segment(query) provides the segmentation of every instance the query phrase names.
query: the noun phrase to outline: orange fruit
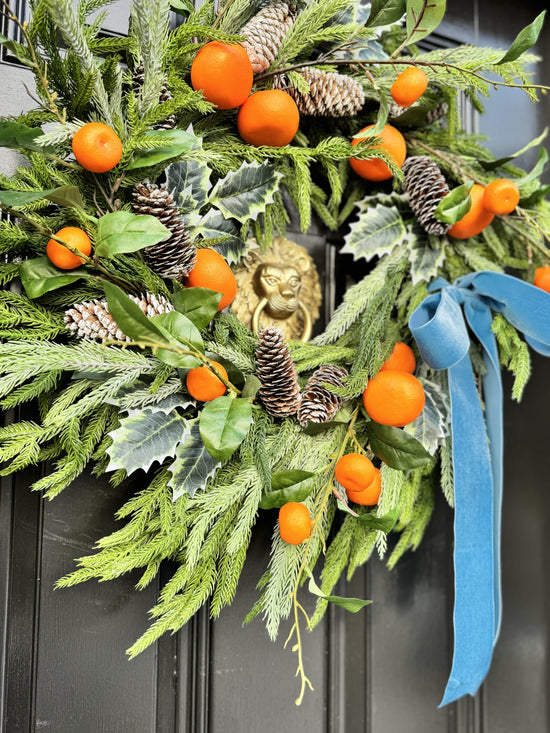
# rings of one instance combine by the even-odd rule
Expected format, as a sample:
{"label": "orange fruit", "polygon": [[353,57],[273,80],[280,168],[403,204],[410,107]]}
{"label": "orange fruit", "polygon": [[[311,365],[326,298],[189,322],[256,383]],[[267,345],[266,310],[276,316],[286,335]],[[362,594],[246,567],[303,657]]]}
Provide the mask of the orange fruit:
{"label": "orange fruit", "polygon": [[486,186],[483,198],[483,205],[485,209],[493,214],[502,215],[509,214],[515,209],[519,202],[520,198],[520,193],[516,184],[512,181],[508,179],[498,179],[491,182]]}
{"label": "orange fruit", "polygon": [[545,291],[550,293],[550,266],[541,266],[543,267],[536,268],[534,278],[533,284],[538,287]]}
{"label": "orange fruit", "polygon": [[281,538],[288,544],[298,545],[310,536],[312,525],[309,509],[304,504],[296,502],[288,502],[281,507],[279,511],[279,530]]}
{"label": "orange fruit", "polygon": [[399,74],[392,86],[390,92],[393,99],[398,105],[405,108],[410,106],[426,91],[428,84],[428,79],[425,73],[418,67],[411,66],[406,68],[403,72]]}
{"label": "orange fruit", "polygon": [[[73,269],[83,264],[84,260],[53,239],[50,239],[47,244],[46,249],[47,256],[54,265],[61,269]],[[76,227],[65,227],[54,234],[76,248],[85,255],[89,256],[91,252],[92,246],[90,239],[85,231]]]}
{"label": "orange fruit", "polygon": [[346,490],[346,493],[349,500],[359,505],[370,506],[377,504],[378,502],[381,491],[381,473],[379,469],[375,468],[375,475],[373,480],[369,486],[362,491],[356,492]]}
{"label": "orange fruit", "polygon": [[96,173],[101,173],[109,171],[117,165],[122,156],[123,149],[121,141],[116,132],[103,123],[92,122],[84,125],[77,130],[72,140],[72,149],[77,162],[86,170]]}
{"label": "orange fruit", "polygon": [[220,311],[231,303],[235,298],[237,291],[237,285],[235,277],[229,266],[223,257],[217,251],[210,249],[205,248],[197,250],[197,257],[195,266],[188,276],[186,283],[186,287],[196,287],[207,288],[222,293],[222,298],[218,306],[218,311]]}
{"label": "orange fruit", "polygon": [[367,386],[363,394],[363,401],[365,409],[372,420],[381,424],[397,427],[403,427],[417,418],[423,410],[425,399],[424,389],[418,379],[408,372],[400,371],[381,371],[373,378],[368,381]]}
{"label": "orange fruit", "polygon": [[492,222],[494,215],[484,207],[484,196],[485,188],[479,184],[474,184],[470,192],[472,201],[470,209],[461,220],[456,223],[449,229],[448,234],[457,239],[466,239],[477,235],[487,226]]}
{"label": "orange fruit", "polygon": [[[223,395],[227,389],[224,383],[205,365],[200,367],[190,369],[187,374],[186,381],[186,386],[188,391],[192,397],[199,401],[204,402],[210,401]],[[209,362],[222,374],[227,381],[228,375],[223,365],[214,361]]]}
{"label": "orange fruit", "polygon": [[415,370],[416,366],[416,359],[413,350],[406,344],[402,342],[396,342],[393,350],[389,357],[381,368],[381,371],[391,370],[392,371],[404,371],[412,374]]}
{"label": "orange fruit", "polygon": [[[402,134],[395,128],[386,124],[377,137],[383,141],[380,146],[383,151],[392,157],[397,166],[401,167],[406,157],[406,144]],[[392,178],[392,174],[386,163],[379,159],[375,158],[364,160],[359,160],[352,157],[350,161],[351,166],[356,173],[363,178],[370,181],[382,181]],[[351,141],[353,146],[360,144],[364,138],[355,138]],[[370,125],[360,130],[361,133],[374,127],[374,125]]]}
{"label": "orange fruit", "polygon": [[206,100],[214,104],[220,109],[228,109],[240,106],[247,98],[251,91],[253,80],[252,64],[246,51],[240,44],[227,44],[216,41],[210,41],[196,55],[191,67],[191,83],[194,90],[201,90]]}
{"label": "orange fruit", "polygon": [[255,92],[249,97],[239,110],[237,117],[237,125],[239,133],[243,140],[253,146],[263,146],[280,147],[290,143],[298,130],[299,124],[299,112],[295,102],[290,95],[281,90],[274,89]]}
{"label": "orange fruit", "polygon": [[375,476],[375,468],[371,461],[363,454],[355,453],[350,453],[342,457],[337,461],[335,469],[335,479],[346,489],[355,492],[360,492],[367,488],[372,482]]}

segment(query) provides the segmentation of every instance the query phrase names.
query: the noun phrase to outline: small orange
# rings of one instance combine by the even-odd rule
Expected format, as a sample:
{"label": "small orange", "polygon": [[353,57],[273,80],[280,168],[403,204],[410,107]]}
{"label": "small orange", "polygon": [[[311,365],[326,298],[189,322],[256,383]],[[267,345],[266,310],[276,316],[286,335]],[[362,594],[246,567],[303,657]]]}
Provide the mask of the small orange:
{"label": "small orange", "polygon": [[239,133],[243,140],[253,146],[263,146],[280,147],[290,143],[298,130],[300,117],[298,109],[292,97],[282,90],[273,89],[256,92],[249,97],[239,110],[237,117],[237,125]]}
{"label": "small orange", "polygon": [[122,157],[123,147],[120,139],[114,130],[102,123],[92,122],[84,125],[77,130],[72,140],[72,149],[78,163],[86,170],[96,173],[107,172],[116,166]]}
{"label": "small orange", "polygon": [[[227,389],[224,383],[205,365],[200,367],[190,369],[187,374],[186,381],[186,386],[188,391],[194,399],[203,402],[210,401],[223,395]],[[209,362],[219,371],[227,381],[228,375],[223,365],[214,361]]]}
{"label": "small orange", "polygon": [[402,427],[410,423],[418,417],[423,410],[425,399],[424,389],[419,381],[413,375],[403,371],[381,371],[373,378],[368,381],[367,386],[363,393],[363,401],[365,409],[372,420],[381,424],[396,427]]}
{"label": "small orange", "polygon": [[251,91],[253,80],[253,74],[252,65],[245,49],[240,44],[227,44],[216,41],[210,41],[196,55],[191,67],[191,83],[194,90],[201,90],[206,100],[214,104],[220,109],[228,109],[239,107],[247,98]]}
{"label": "small orange", "polygon": [[[379,147],[386,153],[391,156],[398,167],[401,167],[406,157],[406,144],[402,134],[395,128],[386,124],[377,137],[383,141]],[[352,157],[350,161],[351,166],[356,173],[363,178],[370,181],[382,181],[392,178],[392,174],[386,163],[377,158],[362,160],[356,159]],[[364,138],[355,138],[351,141],[353,146],[360,144]],[[372,129],[375,125],[370,125],[359,131],[362,132]]]}
{"label": "small orange", "polygon": [[509,214],[515,209],[519,202],[520,198],[520,194],[519,189],[515,183],[508,179],[498,179],[491,182],[486,186],[483,198],[483,205],[486,210],[494,214],[501,215]]}
{"label": "small orange", "polygon": [[472,202],[470,209],[461,220],[456,223],[449,229],[448,234],[457,239],[466,239],[477,235],[487,226],[492,222],[495,215],[484,208],[484,196],[485,188],[479,184],[474,184],[470,192]]}
{"label": "small orange", "polygon": [[406,68],[403,72],[399,74],[391,88],[391,95],[396,104],[406,108],[411,106],[426,90],[428,85],[428,79],[425,73],[418,67],[411,66]]}
{"label": "small orange", "polygon": [[392,371],[404,371],[412,374],[415,370],[416,366],[416,359],[413,350],[406,344],[402,342],[396,342],[393,350],[389,357],[381,368],[381,371],[389,370]]}
{"label": "small orange", "polygon": [[231,269],[225,260],[219,253],[214,250],[205,248],[197,249],[197,257],[195,266],[187,278],[186,287],[196,287],[207,288],[222,293],[222,298],[218,306],[218,311],[220,311],[231,303],[235,298],[237,291],[237,285],[235,277]]}
{"label": "small orange", "polygon": [[372,482],[375,476],[375,468],[371,461],[363,454],[355,453],[350,453],[342,457],[337,461],[335,469],[335,479],[346,489],[355,492],[360,492],[367,488]]}
{"label": "small orange", "polygon": [[296,502],[288,502],[281,507],[279,511],[279,530],[281,538],[287,543],[294,545],[298,545],[310,536],[312,527],[312,523],[309,510],[304,504]]}
{"label": "small orange", "polygon": [[538,287],[545,291],[550,293],[550,266],[544,266],[536,268],[534,278],[533,284]]}
{"label": "small orange", "polygon": [[346,493],[349,500],[359,505],[370,506],[377,504],[378,502],[381,491],[381,474],[380,470],[375,468],[375,477],[369,486],[365,489],[363,491],[357,492],[346,490]]}
{"label": "small orange", "polygon": [[[61,269],[73,269],[83,264],[84,260],[53,239],[49,239],[46,248],[46,253],[51,262],[57,267]],[[85,231],[76,227],[65,227],[54,234],[77,249],[85,255],[89,257],[92,247],[90,239]]]}

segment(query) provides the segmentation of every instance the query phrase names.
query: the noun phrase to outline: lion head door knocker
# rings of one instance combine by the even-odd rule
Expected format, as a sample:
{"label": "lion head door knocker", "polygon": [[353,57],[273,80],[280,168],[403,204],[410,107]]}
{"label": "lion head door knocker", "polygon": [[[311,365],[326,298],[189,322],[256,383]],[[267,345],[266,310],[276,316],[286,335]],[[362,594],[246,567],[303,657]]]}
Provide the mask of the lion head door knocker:
{"label": "lion head door knocker", "polygon": [[237,294],[231,309],[243,323],[256,332],[266,327],[275,327],[282,331],[286,339],[307,341],[311,336],[314,323],[318,319],[321,300],[321,293],[318,274],[311,256],[304,247],[281,237],[275,237],[269,252],[261,253],[257,250],[252,250],[235,273],[238,285]]}

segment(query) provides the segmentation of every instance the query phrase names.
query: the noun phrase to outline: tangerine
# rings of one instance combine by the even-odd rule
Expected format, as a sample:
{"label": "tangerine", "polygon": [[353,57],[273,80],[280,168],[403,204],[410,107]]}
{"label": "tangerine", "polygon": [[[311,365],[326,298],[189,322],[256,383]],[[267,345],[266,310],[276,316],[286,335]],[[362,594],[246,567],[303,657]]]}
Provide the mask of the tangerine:
{"label": "tangerine", "polygon": [[[377,136],[383,142],[378,146],[386,153],[391,156],[396,166],[401,167],[406,157],[406,144],[402,134],[395,127],[386,124],[383,129]],[[362,160],[351,157],[350,162],[351,166],[356,173],[363,178],[370,181],[382,181],[392,178],[392,174],[386,163],[380,159],[376,158]],[[351,141],[353,146],[360,144],[364,138],[355,138]],[[370,125],[360,130],[360,133],[364,132],[375,127]]]}
{"label": "tangerine", "polygon": [[239,110],[237,117],[237,125],[239,133],[243,140],[253,146],[263,146],[280,147],[290,143],[298,130],[300,116],[295,102],[289,94],[281,90],[273,89],[256,92],[248,97],[248,98]]}
{"label": "tangerine", "polygon": [[191,67],[191,82],[193,89],[202,91],[205,99],[214,104],[220,109],[229,109],[238,107],[244,103],[251,91],[253,80],[252,64],[246,51],[240,44],[227,44],[216,41],[210,41],[196,55]]}
{"label": "tangerine", "polygon": [[538,287],[545,291],[550,293],[550,266],[544,266],[536,268],[534,278],[533,284]]}
{"label": "tangerine", "polygon": [[[73,269],[83,264],[84,260],[54,239],[50,239],[47,244],[46,249],[47,256],[54,265],[61,269]],[[92,245],[89,237],[85,231],[76,227],[65,227],[54,234],[74,247],[87,256],[91,254]]]}
{"label": "tangerine", "polygon": [[[223,395],[226,391],[226,386],[211,370],[207,365],[191,369],[187,372],[186,385],[188,391],[193,398],[199,401],[204,402],[210,401]],[[228,375],[222,364],[214,361],[210,362],[221,374],[227,381]]]}
{"label": "tangerine", "polygon": [[304,504],[297,502],[288,502],[281,507],[279,511],[279,530],[281,538],[288,544],[298,545],[310,536],[312,527],[312,523],[309,510]]}
{"label": "tangerine", "polygon": [[237,285],[235,277],[231,269],[224,258],[220,254],[214,250],[206,248],[197,249],[197,259],[194,267],[187,277],[186,287],[196,287],[207,288],[222,293],[222,298],[218,306],[218,311],[221,311],[233,301],[237,292]]}
{"label": "tangerine", "polygon": [[494,215],[484,207],[484,199],[485,187],[479,184],[474,184],[470,192],[471,198],[471,208],[464,216],[448,230],[448,234],[457,239],[466,239],[477,235],[487,226],[492,222]]}
{"label": "tangerine", "polygon": [[483,199],[483,205],[486,210],[494,214],[501,215],[509,214],[515,209],[519,202],[520,198],[520,193],[519,189],[515,183],[508,179],[498,179],[491,182],[486,186]]}
{"label": "tangerine", "polygon": [[384,371],[388,370],[393,371],[404,371],[412,374],[415,370],[416,366],[416,359],[413,351],[407,344],[397,341],[392,352],[382,367],[380,371]]}
{"label": "tangerine", "polygon": [[363,403],[369,417],[380,424],[396,427],[403,427],[417,418],[423,410],[425,399],[424,389],[418,379],[408,372],[400,371],[381,371],[373,378],[368,381],[367,386],[363,393]]}
{"label": "tangerine", "polygon": [[359,453],[351,453],[341,457],[336,463],[335,472],[335,479],[347,490],[355,492],[360,492],[367,488],[372,482],[375,476],[375,468],[371,461],[364,455]]}
{"label": "tangerine", "polygon": [[123,149],[122,143],[115,131],[105,124],[97,122],[92,122],[83,125],[74,135],[72,139],[72,149],[77,162],[86,170],[96,173],[107,172],[116,166],[122,157]]}
{"label": "tangerine", "polygon": [[379,469],[375,468],[375,475],[373,480],[369,486],[362,491],[356,492],[346,490],[346,493],[349,500],[359,505],[370,506],[377,504],[378,502],[381,491],[381,473]]}
{"label": "tangerine", "polygon": [[410,66],[397,76],[397,78],[393,84],[390,91],[392,97],[395,102],[402,107],[406,108],[411,106],[426,90],[428,85],[428,79],[425,73],[419,67]]}

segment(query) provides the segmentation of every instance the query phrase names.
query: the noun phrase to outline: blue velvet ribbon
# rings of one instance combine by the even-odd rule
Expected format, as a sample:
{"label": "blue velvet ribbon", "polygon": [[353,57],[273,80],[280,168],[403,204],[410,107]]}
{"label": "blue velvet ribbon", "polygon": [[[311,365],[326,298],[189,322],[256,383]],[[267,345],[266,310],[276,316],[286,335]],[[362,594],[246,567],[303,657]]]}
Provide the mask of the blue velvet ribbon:
{"label": "blue velvet ribbon", "polygon": [[[501,621],[500,545],[502,494],[503,423],[502,414],[502,386],[497,347],[491,327],[493,311],[500,313],[525,336],[527,342],[538,352],[550,357],[550,294],[515,277],[485,270],[458,278],[452,285],[440,277],[428,287],[430,293],[410,317],[409,326],[418,346],[421,358],[434,369],[447,369],[451,406],[452,450],[455,488],[454,545],[455,585],[454,626],[455,641],[452,668],[441,705],[447,704],[466,694],[475,694],[488,672]],[[470,341],[468,326],[481,345],[486,369],[483,379],[484,411],[481,404],[469,355]]]}

